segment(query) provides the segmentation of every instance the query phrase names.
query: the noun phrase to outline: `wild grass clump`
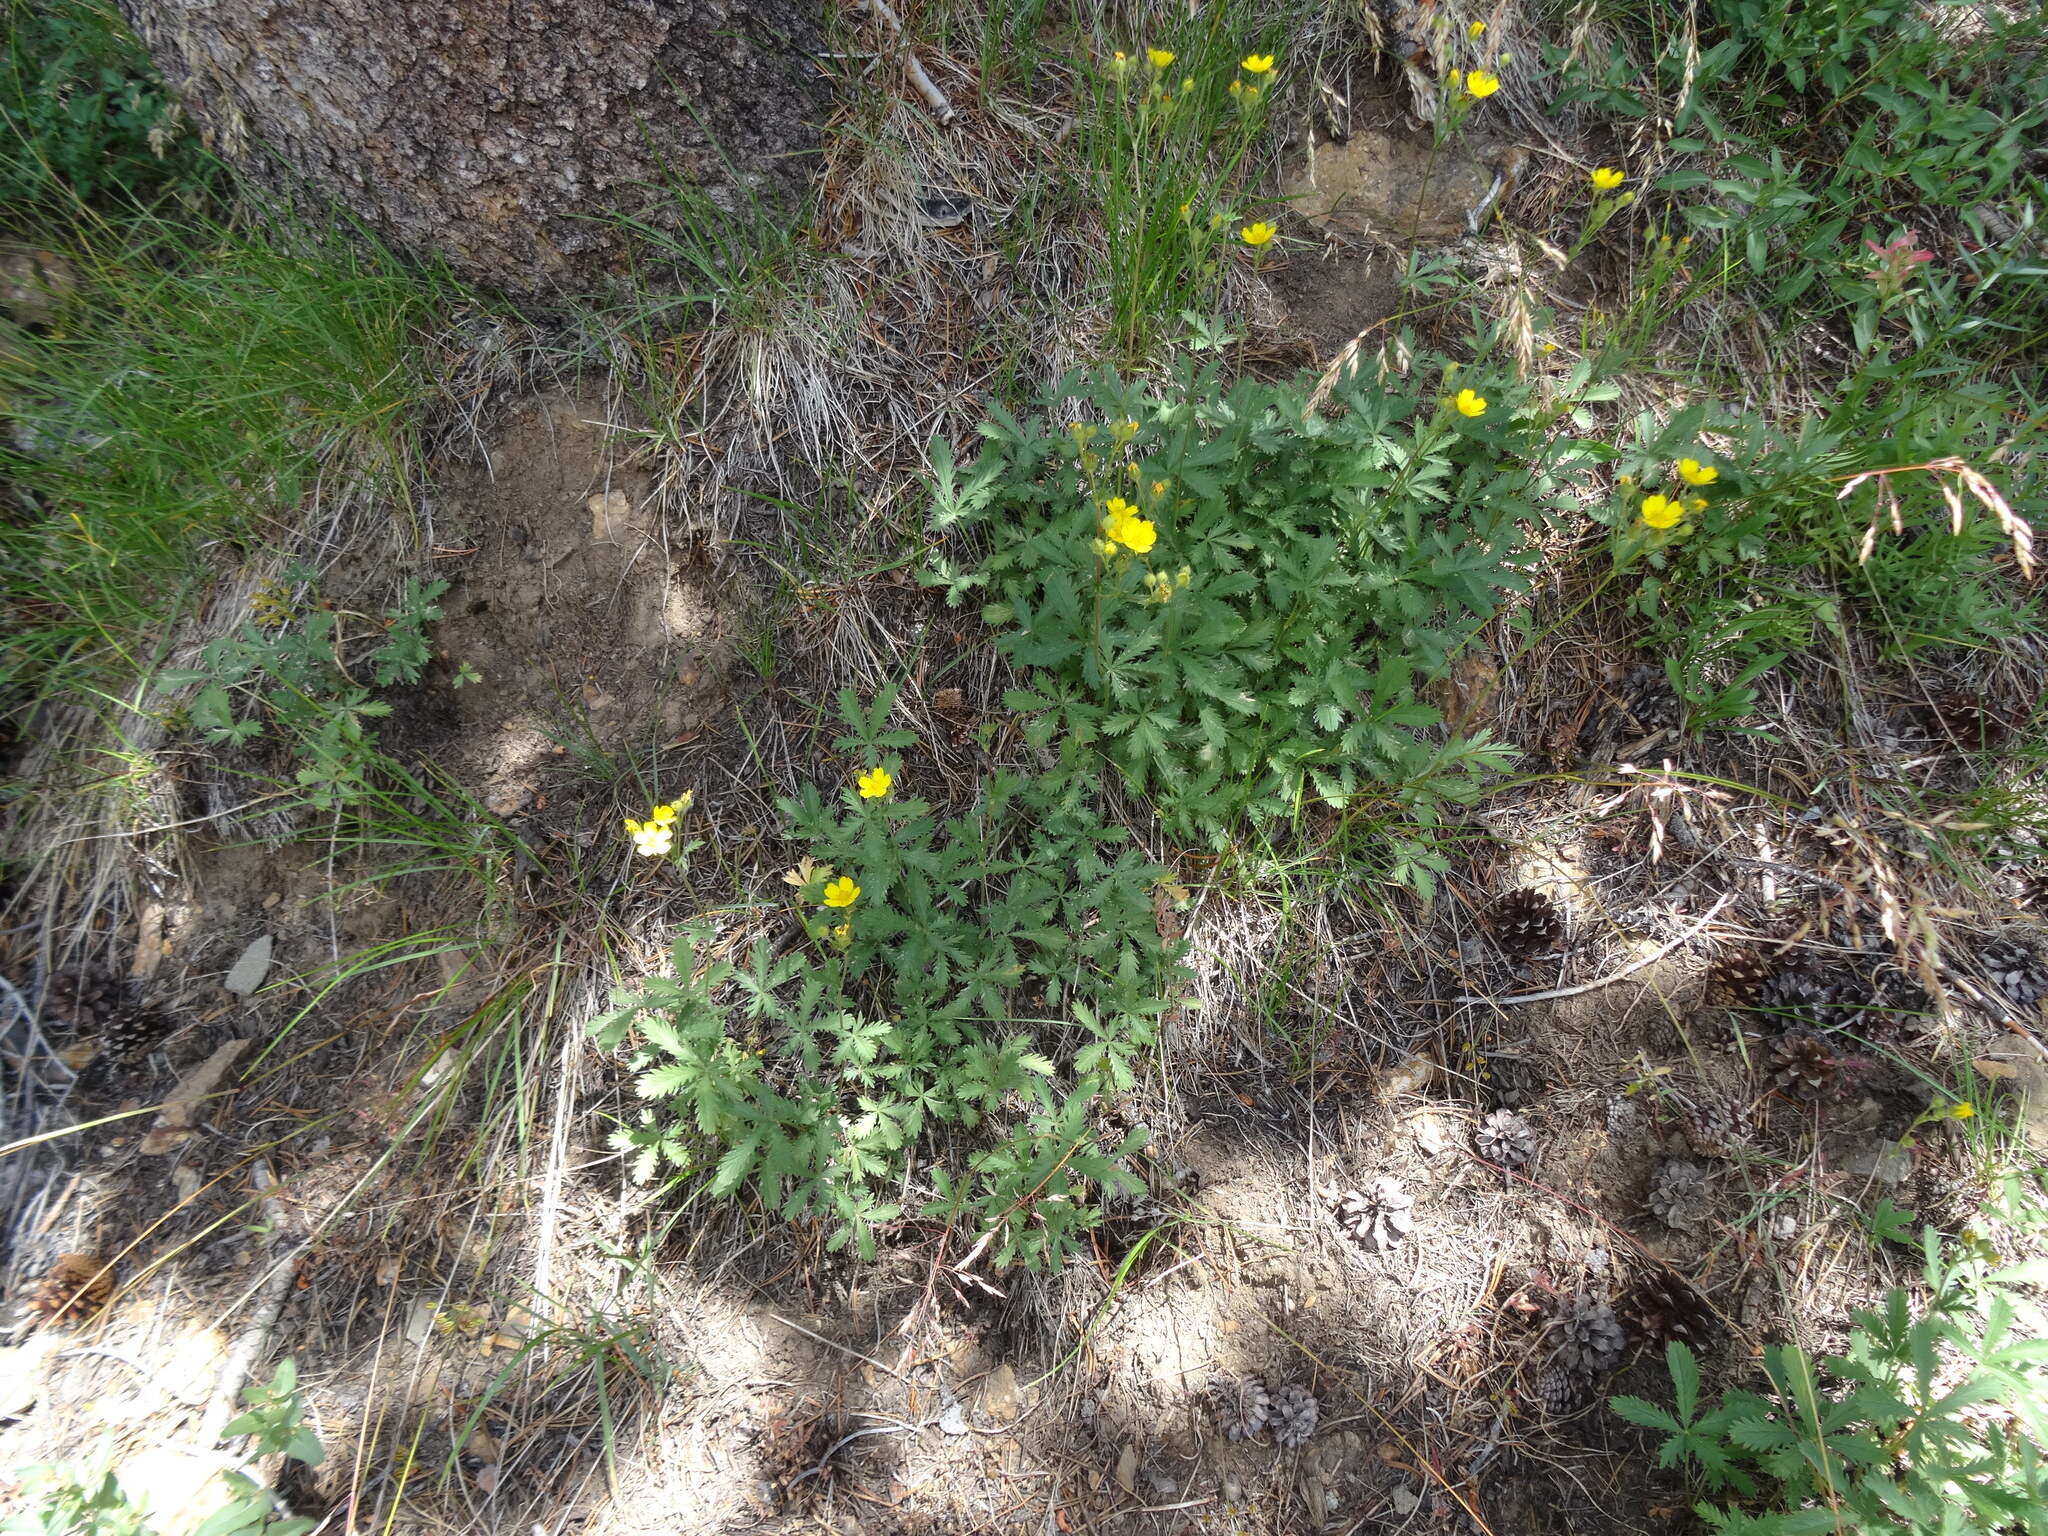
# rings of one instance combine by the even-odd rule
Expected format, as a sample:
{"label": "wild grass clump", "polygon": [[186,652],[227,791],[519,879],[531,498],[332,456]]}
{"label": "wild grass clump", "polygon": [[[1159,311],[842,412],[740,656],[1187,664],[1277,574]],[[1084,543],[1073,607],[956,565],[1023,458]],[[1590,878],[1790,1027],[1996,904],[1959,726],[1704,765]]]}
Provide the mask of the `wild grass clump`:
{"label": "wild grass clump", "polygon": [[434,387],[416,342],[438,303],[434,286],[363,244],[252,221],[174,223],[151,216],[117,226],[80,222],[64,254],[77,276],[58,319],[0,359],[0,392],[12,416],[11,442],[0,454],[14,499],[0,530],[6,622],[1,686],[13,707],[57,687],[89,685],[114,671],[147,674],[169,624],[241,550],[272,537],[279,519],[295,520],[315,496],[381,495],[402,503],[409,493],[417,409]]}
{"label": "wild grass clump", "polygon": [[1275,55],[1243,52],[1225,32],[1220,11],[1132,52],[1117,50],[1087,67],[1080,123],[1084,137],[1078,193],[1101,218],[1109,294],[1109,342],[1118,357],[1141,359],[1182,312],[1210,312],[1234,247],[1270,242],[1273,226],[1262,221],[1243,223],[1233,181],[1264,126],[1275,78]]}

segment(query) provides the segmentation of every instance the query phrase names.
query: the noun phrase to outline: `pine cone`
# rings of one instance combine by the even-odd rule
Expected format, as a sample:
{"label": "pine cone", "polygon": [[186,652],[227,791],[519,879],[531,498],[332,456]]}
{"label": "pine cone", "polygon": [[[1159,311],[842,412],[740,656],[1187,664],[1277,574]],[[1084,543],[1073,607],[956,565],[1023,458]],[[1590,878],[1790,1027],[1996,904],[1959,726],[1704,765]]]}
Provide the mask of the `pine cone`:
{"label": "pine cone", "polygon": [[1715,1006],[1747,1010],[1758,1006],[1776,970],[1776,964],[1756,949],[1737,949],[1721,955],[1709,967],[1706,980],[1706,998]]}
{"label": "pine cone", "polygon": [[1622,1302],[1619,1312],[1628,1329],[1648,1342],[1659,1345],[1675,1340],[1698,1346],[1711,1337],[1717,1321],[1703,1294],[1687,1280],[1667,1270],[1655,1269],[1640,1275]]}
{"label": "pine cone", "polygon": [[1589,1292],[1580,1291],[1562,1325],[1563,1338],[1559,1357],[1571,1370],[1589,1381],[1608,1374],[1620,1364],[1626,1352],[1628,1338],[1612,1307]]}
{"label": "pine cone", "polygon": [[1369,1181],[1366,1190],[1333,1190],[1326,1192],[1340,1226],[1368,1252],[1386,1251],[1406,1240],[1413,1230],[1412,1197],[1391,1177],[1381,1176]]}
{"label": "pine cone", "polygon": [[1507,893],[1494,902],[1486,914],[1486,922],[1501,950],[1512,959],[1521,960],[1561,947],[1565,934],[1564,912],[1552,897],[1532,888],[1521,888]]}
{"label": "pine cone", "polygon": [[1475,1132],[1474,1146],[1480,1156],[1505,1168],[1519,1168],[1528,1162],[1534,1154],[1536,1138],[1534,1129],[1527,1120],[1510,1110],[1500,1109],[1486,1115]]}
{"label": "pine cone", "polygon": [[1256,1437],[1265,1427],[1272,1415],[1272,1404],[1264,1384],[1256,1378],[1236,1378],[1217,1376],[1212,1378],[1209,1388],[1209,1405],[1217,1426],[1230,1441],[1236,1442]]}
{"label": "pine cone", "polygon": [[152,1048],[171,1032],[175,1022],[170,1016],[157,1010],[121,1004],[117,1006],[105,1017],[101,1033],[101,1050],[103,1055],[118,1060],[132,1059]]}
{"label": "pine cone", "polygon": [[1643,736],[1679,728],[1684,712],[1662,668],[1651,664],[1639,664],[1630,671],[1622,685],[1622,710],[1626,714],[1629,727]]}
{"label": "pine cone", "polygon": [[81,1322],[97,1314],[112,1296],[112,1281],[104,1261],[96,1255],[72,1253],[59,1256],[29,1298],[28,1308],[47,1324],[65,1324]]}
{"label": "pine cone", "polygon": [[1649,1209],[1658,1219],[1675,1231],[1692,1232],[1705,1225],[1710,1213],[1710,1193],[1703,1169],[1689,1161],[1675,1160],[1664,1162],[1657,1169],[1648,1198]]}
{"label": "pine cone", "polygon": [[1686,1139],[1696,1154],[1731,1161],[1754,1131],[1754,1116],[1750,1106],[1743,1101],[1715,1096],[1703,1096],[1700,1100],[1682,1106],[1681,1121]]}
{"label": "pine cone", "polygon": [[1787,1028],[1835,1029],[1861,1022],[1872,997],[1870,983],[1850,964],[1824,971],[1817,963],[1805,959],[1779,969],[1762,988],[1755,1008],[1778,1018]]}
{"label": "pine cone", "polygon": [[45,993],[41,1014],[43,1024],[68,1028],[74,1035],[90,1035],[100,1028],[102,1016],[115,1010],[120,1004],[118,989],[105,979],[86,973],[52,976]]}
{"label": "pine cone", "polygon": [[1996,747],[2009,740],[2016,724],[2008,714],[1975,690],[1959,685],[1945,688],[1934,694],[1923,711],[1930,734],[1937,740],[1947,742],[1964,751],[1979,751]]}
{"label": "pine cone", "polygon": [[1549,1417],[1562,1417],[1578,1410],[1586,1396],[1584,1379],[1560,1362],[1552,1362],[1544,1368],[1538,1379],[1536,1397],[1542,1412]]}
{"label": "pine cone", "polygon": [[1770,1075],[1774,1083],[1796,1097],[1812,1099],[1824,1096],[1834,1087],[1839,1077],[1841,1062],[1826,1038],[1810,1030],[1795,1029],[1787,1031],[1771,1044],[1769,1062]]}
{"label": "pine cone", "polygon": [[2027,1015],[2035,1012],[2043,996],[2048,994],[2048,965],[2034,949],[2014,939],[1998,938],[1983,944],[1973,956],[1978,970],[2014,1008]]}
{"label": "pine cone", "polygon": [[1284,1449],[1298,1449],[1313,1436],[1319,1416],[1319,1404],[1315,1397],[1306,1387],[1290,1383],[1274,1389],[1269,1393],[1269,1414],[1275,1442]]}

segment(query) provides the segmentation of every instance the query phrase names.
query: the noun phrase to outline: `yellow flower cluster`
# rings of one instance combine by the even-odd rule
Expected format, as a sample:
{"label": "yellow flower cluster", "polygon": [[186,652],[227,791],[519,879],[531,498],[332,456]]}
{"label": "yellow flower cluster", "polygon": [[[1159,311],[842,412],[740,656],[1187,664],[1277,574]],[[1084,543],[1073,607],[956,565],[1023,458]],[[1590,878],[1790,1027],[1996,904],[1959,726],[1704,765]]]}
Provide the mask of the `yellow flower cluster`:
{"label": "yellow flower cluster", "polygon": [[[1640,509],[1641,520],[1650,528],[1661,531],[1674,528],[1688,512],[1695,513],[1705,510],[1710,503],[1705,496],[1671,497],[1653,493],[1643,500]],[[1696,489],[1714,484],[1719,480],[1719,469],[1692,456],[1678,460],[1676,471],[1679,478],[1686,486]],[[1621,477],[1621,483],[1629,484],[1628,477]]]}
{"label": "yellow flower cluster", "polygon": [[1240,61],[1240,71],[1251,78],[1234,77],[1228,88],[1230,94],[1243,108],[1255,105],[1262,95],[1263,87],[1260,82],[1274,69],[1275,55],[1252,53]]}
{"label": "yellow flower cluster", "polygon": [[1105,504],[1105,515],[1101,521],[1102,542],[1113,548],[1120,546],[1136,554],[1145,554],[1155,546],[1158,531],[1153,523],[1138,514],[1137,509],[1122,497],[1113,497]]}
{"label": "yellow flower cluster", "polygon": [[679,802],[654,805],[645,821],[625,817],[624,825],[633,843],[637,854],[644,857],[665,857],[673,851],[675,823],[682,811],[688,809],[691,797],[686,794]]}

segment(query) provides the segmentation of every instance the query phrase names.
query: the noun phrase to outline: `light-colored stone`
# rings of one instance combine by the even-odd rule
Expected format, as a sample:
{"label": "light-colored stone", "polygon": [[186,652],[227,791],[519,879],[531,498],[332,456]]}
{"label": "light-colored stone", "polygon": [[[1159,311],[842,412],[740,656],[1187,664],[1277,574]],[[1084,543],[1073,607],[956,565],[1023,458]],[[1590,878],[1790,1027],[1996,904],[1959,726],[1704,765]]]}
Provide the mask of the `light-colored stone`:
{"label": "light-colored stone", "polygon": [[1019,1405],[1019,1392],[1016,1374],[1010,1365],[1004,1363],[989,1373],[981,1385],[978,1404],[983,1412],[999,1423],[1007,1424],[1016,1418]]}
{"label": "light-colored stone", "polygon": [[274,942],[272,935],[264,934],[246,946],[227,973],[223,985],[232,993],[241,997],[250,997],[263,984],[271,965]]}
{"label": "light-colored stone", "polygon": [[1494,180],[1493,168],[1458,145],[1432,146],[1428,139],[1362,130],[1344,143],[1314,142],[1283,190],[1293,208],[1311,221],[1353,233],[1371,233],[1399,241],[1452,239],[1467,233],[1467,215],[1489,194]]}

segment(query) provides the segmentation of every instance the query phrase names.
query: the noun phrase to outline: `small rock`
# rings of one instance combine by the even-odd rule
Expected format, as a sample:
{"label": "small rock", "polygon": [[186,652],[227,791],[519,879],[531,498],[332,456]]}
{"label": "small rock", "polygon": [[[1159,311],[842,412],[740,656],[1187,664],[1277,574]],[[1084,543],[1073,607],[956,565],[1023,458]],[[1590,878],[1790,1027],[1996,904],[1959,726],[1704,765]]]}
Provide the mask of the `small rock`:
{"label": "small rock", "polygon": [[587,497],[586,506],[592,517],[592,542],[617,542],[625,536],[640,532],[639,525],[631,520],[632,507],[624,491],[616,488]]}
{"label": "small rock", "polygon": [[1005,1363],[992,1371],[983,1381],[979,1395],[979,1405],[983,1412],[1000,1422],[1007,1423],[1016,1417],[1019,1403],[1018,1385],[1014,1369]]}
{"label": "small rock", "polygon": [[1896,1188],[1913,1172],[1914,1160],[1911,1150],[1892,1143],[1849,1157],[1842,1165],[1844,1172],[1855,1178],[1871,1180]]}
{"label": "small rock", "polygon": [[486,808],[491,814],[501,817],[508,817],[518,813],[531,803],[534,791],[529,787],[522,785],[509,785],[495,790],[487,797]]}
{"label": "small rock", "polygon": [[964,1435],[970,1431],[965,1406],[959,1402],[954,1402],[947,1406],[939,1419],[937,1427],[945,1434],[953,1436]]}
{"label": "small rock", "polygon": [[1354,233],[1375,233],[1400,241],[1453,239],[1466,234],[1468,213],[1488,194],[1494,179],[1492,167],[1457,144],[1433,146],[1426,137],[1367,131],[1354,133],[1345,144],[1317,143],[1283,189],[1295,209],[1310,221]]}
{"label": "small rock", "polygon": [[231,993],[245,998],[252,995],[262,984],[270,968],[274,941],[271,935],[264,934],[248,945],[241,953],[227,973],[223,984]]}
{"label": "small rock", "polygon": [[42,325],[50,323],[75,293],[78,285],[76,271],[66,259],[53,252],[16,244],[0,245],[0,306],[20,325]]}

